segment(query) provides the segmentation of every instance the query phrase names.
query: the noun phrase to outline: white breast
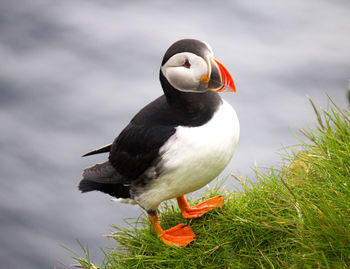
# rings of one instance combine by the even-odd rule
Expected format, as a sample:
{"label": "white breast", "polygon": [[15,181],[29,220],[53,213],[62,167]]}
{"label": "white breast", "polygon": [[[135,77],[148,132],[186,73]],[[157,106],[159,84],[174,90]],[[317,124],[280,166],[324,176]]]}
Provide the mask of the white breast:
{"label": "white breast", "polygon": [[155,210],[162,201],[180,196],[187,193],[194,191],[206,185],[218,175],[227,165],[231,159],[239,139],[239,122],[236,114],[233,108],[224,100],[223,103],[210,121],[204,125],[197,127],[185,127],[181,126],[177,127],[174,135],[164,144],[160,150],[160,155],[162,156],[163,172],[158,178],[153,180],[140,195],[134,198],[138,203],[147,210],[151,209]]}

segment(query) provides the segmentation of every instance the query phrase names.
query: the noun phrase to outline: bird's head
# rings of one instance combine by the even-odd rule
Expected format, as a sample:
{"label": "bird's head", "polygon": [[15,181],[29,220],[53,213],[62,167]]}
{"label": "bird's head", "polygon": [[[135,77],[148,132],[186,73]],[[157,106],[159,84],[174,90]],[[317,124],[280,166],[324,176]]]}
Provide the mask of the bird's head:
{"label": "bird's head", "polygon": [[193,39],[182,39],[171,45],[164,55],[161,67],[161,72],[168,82],[176,89],[183,92],[204,92],[208,91],[221,92],[236,91],[232,77],[225,67],[217,60],[213,56],[212,50],[207,43]]}

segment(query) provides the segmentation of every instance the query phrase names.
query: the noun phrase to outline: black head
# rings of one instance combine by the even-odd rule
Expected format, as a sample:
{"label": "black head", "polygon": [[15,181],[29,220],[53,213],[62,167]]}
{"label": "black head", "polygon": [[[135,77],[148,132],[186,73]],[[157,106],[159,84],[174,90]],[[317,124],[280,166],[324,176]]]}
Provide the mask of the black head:
{"label": "black head", "polygon": [[207,56],[212,54],[211,47],[210,49],[209,45],[204,42],[194,39],[183,39],[177,41],[170,46],[166,52],[163,58],[162,62],[162,66],[173,56],[176,54],[186,52],[192,53],[205,59]]}

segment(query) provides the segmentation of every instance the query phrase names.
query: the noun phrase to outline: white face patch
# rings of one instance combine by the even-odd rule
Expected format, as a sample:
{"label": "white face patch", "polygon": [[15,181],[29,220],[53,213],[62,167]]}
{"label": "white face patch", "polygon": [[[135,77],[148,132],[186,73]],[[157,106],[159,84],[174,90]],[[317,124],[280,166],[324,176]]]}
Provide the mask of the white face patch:
{"label": "white face patch", "polygon": [[208,90],[201,84],[200,79],[205,75],[209,76],[208,64],[203,58],[192,53],[184,52],[173,55],[161,68],[163,74],[171,85],[175,88],[181,91],[190,92],[202,92]]}

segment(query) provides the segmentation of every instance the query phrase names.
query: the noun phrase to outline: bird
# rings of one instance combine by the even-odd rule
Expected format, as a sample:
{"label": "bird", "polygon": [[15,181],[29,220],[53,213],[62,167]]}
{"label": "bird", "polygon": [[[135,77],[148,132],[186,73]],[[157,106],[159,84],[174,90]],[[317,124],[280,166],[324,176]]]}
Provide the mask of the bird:
{"label": "bird", "polygon": [[140,110],[115,139],[112,143],[87,153],[82,157],[103,153],[109,153],[108,160],[85,169],[78,188],[83,193],[93,191],[99,191],[107,194],[123,202],[131,202],[137,204],[146,211],[151,224],[154,228],[155,233],[166,245],[184,247],[196,239],[194,232],[188,225],[182,223],[164,231],[159,222],[157,210],[161,202],[171,199],[176,198],[183,217],[187,219],[199,218],[207,212],[215,208],[221,208],[223,204],[223,197],[217,196],[209,199],[195,206],[190,207],[184,195],[200,189],[217,177],[228,164],[233,156],[239,139],[240,127],[236,112],[230,104],[219,96],[219,92],[236,92],[235,84],[229,72],[213,55],[212,49],[208,43],[195,39],[181,39],[172,44],[166,51],[162,60],[159,73],[159,79],[163,90],[163,94]]}

